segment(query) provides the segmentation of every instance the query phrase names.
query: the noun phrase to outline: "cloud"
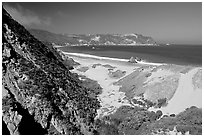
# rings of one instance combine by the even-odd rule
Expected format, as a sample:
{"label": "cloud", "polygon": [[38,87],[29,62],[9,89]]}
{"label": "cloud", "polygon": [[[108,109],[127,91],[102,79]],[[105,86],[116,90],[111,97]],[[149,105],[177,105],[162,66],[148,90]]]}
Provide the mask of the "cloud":
{"label": "cloud", "polygon": [[32,11],[28,9],[23,9],[23,7],[18,4],[16,7],[16,8],[11,6],[7,4],[5,4],[4,7],[14,19],[21,23],[21,24],[29,26],[34,25],[50,25],[51,23],[51,18],[47,17],[40,17],[37,15]]}

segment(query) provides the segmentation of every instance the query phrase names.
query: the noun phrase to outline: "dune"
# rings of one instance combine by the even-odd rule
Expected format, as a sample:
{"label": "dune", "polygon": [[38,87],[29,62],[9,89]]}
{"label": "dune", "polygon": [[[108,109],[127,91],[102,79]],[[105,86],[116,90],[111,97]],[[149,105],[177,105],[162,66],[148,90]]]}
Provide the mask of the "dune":
{"label": "dune", "polygon": [[[173,113],[177,114],[183,111],[187,108],[193,106],[200,108],[202,107],[202,91],[201,87],[198,82],[201,79],[195,79],[193,84],[192,80],[194,76],[202,68],[191,68],[183,74],[183,72],[187,67],[183,66],[179,67],[174,65],[168,66],[164,65],[164,64],[150,63],[152,65],[146,65],[149,63],[140,63],[135,64],[127,63],[126,60],[117,59],[102,57],[78,53],[67,53],[67,55],[71,56],[75,61],[80,62],[81,65],[75,67],[72,71],[73,72],[91,79],[97,81],[102,88],[102,93],[98,97],[101,107],[97,112],[97,117],[102,117],[109,114],[113,113],[120,107],[124,105],[133,106],[130,100],[123,91],[119,90],[122,85],[113,84],[124,79],[127,79],[127,83],[130,75],[134,75],[135,70],[141,70],[141,77],[143,74],[146,80],[140,84],[144,89],[144,98],[146,99],[155,100],[156,98],[167,97],[168,102],[167,106],[164,106],[160,108],[156,108],[152,107],[147,110],[154,111],[161,110],[163,113],[168,115]],[[111,77],[109,72],[118,72],[116,71],[125,72],[121,77]],[[80,71],[79,67],[80,68],[86,68],[86,71]],[[137,79],[131,79],[136,81],[134,83],[138,83]],[[194,88],[197,84],[199,88]],[[137,92],[136,88],[133,92]],[[149,69],[149,66],[152,66],[151,69]],[[129,81],[134,82],[135,81]]]}
{"label": "dune", "polygon": [[161,110],[165,116],[166,113],[167,115],[172,114],[178,114],[183,111],[187,108],[190,108],[191,106],[195,106],[199,108],[202,108],[202,89],[200,88],[194,88],[193,82],[192,79],[193,77],[200,68],[195,68],[191,70],[188,73],[184,74],[181,73],[181,75],[179,81],[178,88],[177,88],[175,93],[171,100],[168,101],[168,105],[159,109],[151,108],[148,110],[152,111],[154,111]]}
{"label": "dune", "polygon": [[[124,92],[119,92],[119,90],[120,86],[112,84],[115,82],[120,79],[118,78],[113,78],[109,76],[110,70],[109,70],[111,67],[112,71],[115,71],[119,70],[121,71],[125,71],[126,73],[121,77],[119,78],[122,78],[130,74],[135,68],[135,66],[128,66],[124,64],[120,64],[112,62],[110,62],[102,60],[89,59],[85,59],[76,57],[72,57],[75,61],[80,62],[81,65],[77,66],[72,72],[76,73],[80,75],[83,75],[93,80],[97,81],[99,85],[103,88],[103,92],[98,97],[101,107],[97,112],[98,114],[96,118],[113,113],[121,106],[124,105],[130,105],[128,101],[125,97],[126,97]],[[90,68],[86,71],[80,71],[77,69],[83,67]]]}
{"label": "dune", "polygon": [[181,76],[179,80],[179,85],[172,99],[169,101],[167,106],[162,108],[162,112],[168,114],[172,113],[177,114],[181,112],[187,108],[192,107],[190,106],[195,106],[199,108],[202,108],[202,89],[195,89],[195,91],[193,87],[192,79],[194,75],[198,70],[198,68],[196,68],[185,74],[181,74]]}

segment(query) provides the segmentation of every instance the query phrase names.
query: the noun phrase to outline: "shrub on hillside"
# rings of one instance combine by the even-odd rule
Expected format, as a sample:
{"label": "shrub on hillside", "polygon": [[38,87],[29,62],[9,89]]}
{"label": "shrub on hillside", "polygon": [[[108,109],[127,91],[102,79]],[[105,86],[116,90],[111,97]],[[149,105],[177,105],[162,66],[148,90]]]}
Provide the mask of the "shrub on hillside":
{"label": "shrub on hillside", "polygon": [[157,107],[160,108],[163,106],[166,106],[167,104],[167,99],[165,98],[161,98],[163,99],[158,99]]}

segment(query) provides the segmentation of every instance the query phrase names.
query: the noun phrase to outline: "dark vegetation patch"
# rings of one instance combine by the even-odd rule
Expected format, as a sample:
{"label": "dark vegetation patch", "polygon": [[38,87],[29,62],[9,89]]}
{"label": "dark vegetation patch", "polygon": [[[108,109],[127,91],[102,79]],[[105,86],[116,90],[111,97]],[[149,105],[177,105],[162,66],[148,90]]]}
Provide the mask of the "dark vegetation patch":
{"label": "dark vegetation patch", "polygon": [[158,99],[158,102],[156,107],[160,108],[166,106],[167,106],[167,99],[165,98],[161,98],[163,99]]}
{"label": "dark vegetation patch", "polygon": [[174,117],[164,117],[154,123],[153,122],[150,126],[150,129],[156,131],[156,129],[163,129],[165,132],[168,129],[172,130],[175,126],[177,130],[177,131],[182,133],[183,134],[184,134],[189,131],[190,134],[195,135],[201,135],[202,133],[202,109],[201,109],[194,107],[190,107],[192,108],[188,108],[184,111]]}
{"label": "dark vegetation patch", "polygon": [[101,66],[101,64],[99,62],[98,64],[94,64],[93,63],[92,68],[96,68],[97,66]]}
{"label": "dark vegetation patch", "polygon": [[147,109],[151,107],[156,107],[157,105],[157,104],[150,101],[146,99],[144,99],[144,95],[142,94],[141,94],[136,97],[140,97],[138,98],[134,98],[130,100],[130,103],[135,106],[135,105],[139,105],[139,106]]}
{"label": "dark vegetation patch", "polygon": [[109,73],[108,74],[110,78],[118,79],[122,77],[126,74],[126,71],[117,70],[113,72],[109,70]]}
{"label": "dark vegetation patch", "polygon": [[130,99],[132,99],[134,97],[144,93],[145,92],[145,88],[143,87],[143,83],[145,82],[147,78],[145,76],[146,72],[140,72],[140,69],[138,69],[136,70],[130,74],[126,76],[113,84],[115,85],[119,85],[121,86],[119,90],[120,92],[124,92],[126,96]]}
{"label": "dark vegetation patch", "polygon": [[49,48],[50,52],[49,51],[48,56],[50,59],[53,55],[55,59],[56,57],[56,61],[57,60],[61,62],[70,70],[74,68],[74,66],[76,66],[80,65],[79,63],[75,61],[71,58],[66,55],[64,55],[61,51],[56,48],[53,47],[52,43],[47,42],[43,42],[43,44],[44,44]]}
{"label": "dark vegetation patch", "polygon": [[104,64],[106,65],[101,65],[104,67],[109,69],[113,69],[117,67],[114,67],[108,64]]}
{"label": "dark vegetation patch", "polygon": [[77,70],[81,72],[85,72],[90,69],[88,68],[90,67],[83,66],[85,67],[81,67],[77,69]]}
{"label": "dark vegetation patch", "polygon": [[102,66],[109,69],[113,69],[117,67],[114,67],[108,64],[103,65],[99,63],[96,64],[94,64],[93,63],[92,68],[96,68],[98,66]]}
{"label": "dark vegetation patch", "polygon": [[[121,106],[115,113],[108,116],[105,116],[101,119],[103,120],[98,120],[96,121],[99,126],[99,133],[102,134],[110,135],[115,133],[120,134],[138,134],[137,131],[142,125],[144,123],[146,123],[154,121],[160,117],[162,113],[158,113],[150,112],[145,109],[138,107],[133,107],[135,108],[128,106]],[[110,132],[114,131],[113,132],[113,133]],[[107,130],[108,129],[110,130]]]}
{"label": "dark vegetation patch", "polygon": [[88,78],[87,77],[83,75],[81,75],[77,76],[83,80],[79,81],[80,84],[84,87],[86,87],[89,92],[90,96],[94,96],[94,97],[102,93],[102,88],[98,83],[98,82]]}
{"label": "dark vegetation patch", "polygon": [[163,132],[163,134],[167,134],[164,132],[172,131],[176,126],[177,131],[182,133],[183,135],[187,132],[194,135],[201,134],[202,134],[202,110],[198,108],[194,107],[189,108],[177,115],[172,117],[173,116],[165,116],[161,117],[162,115],[162,111],[158,110],[156,113],[154,112],[147,111],[146,109],[138,107],[122,106],[115,112],[115,113],[108,116],[104,116],[101,120],[96,120],[96,125],[98,125],[98,130],[100,134],[110,135],[115,134],[115,135],[119,134],[126,135],[143,135],[158,134],[158,130]]}

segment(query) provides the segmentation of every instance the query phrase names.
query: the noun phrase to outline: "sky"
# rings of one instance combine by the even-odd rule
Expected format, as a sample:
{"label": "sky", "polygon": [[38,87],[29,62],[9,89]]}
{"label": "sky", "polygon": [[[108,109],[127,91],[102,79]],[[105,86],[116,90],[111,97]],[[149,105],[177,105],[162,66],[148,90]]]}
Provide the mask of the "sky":
{"label": "sky", "polygon": [[115,2],[111,3],[107,2],[95,2],[97,3],[89,2],[78,2],[74,3],[68,2],[43,2],[33,3],[29,2],[25,3],[21,2],[3,3],[3,5],[7,11],[11,14],[13,18],[19,22],[27,28],[41,29],[56,33],[77,34],[125,34],[134,33],[141,34],[146,36],[150,36],[159,43],[188,44],[202,44],[202,2],[180,2],[182,3],[174,2],[143,2],[133,2],[129,3],[123,2]]}

